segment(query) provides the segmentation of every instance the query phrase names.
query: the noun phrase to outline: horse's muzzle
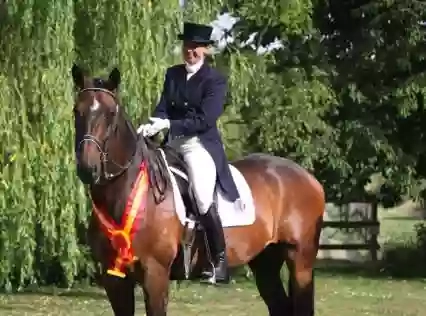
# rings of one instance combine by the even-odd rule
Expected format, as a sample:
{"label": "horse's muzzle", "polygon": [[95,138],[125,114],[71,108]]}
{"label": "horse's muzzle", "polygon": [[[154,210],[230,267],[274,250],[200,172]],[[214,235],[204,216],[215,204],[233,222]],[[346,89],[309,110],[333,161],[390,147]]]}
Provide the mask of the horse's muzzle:
{"label": "horse's muzzle", "polygon": [[88,185],[93,184],[97,181],[95,180],[99,177],[98,176],[93,174],[96,173],[88,168],[84,167],[81,165],[77,164],[77,175],[79,179],[80,179],[82,183]]}
{"label": "horse's muzzle", "polygon": [[100,163],[95,164],[91,164],[84,162],[81,158],[82,156],[77,153],[76,155],[77,167],[77,174],[82,183],[88,185],[97,183],[100,179],[101,174],[101,170]]}

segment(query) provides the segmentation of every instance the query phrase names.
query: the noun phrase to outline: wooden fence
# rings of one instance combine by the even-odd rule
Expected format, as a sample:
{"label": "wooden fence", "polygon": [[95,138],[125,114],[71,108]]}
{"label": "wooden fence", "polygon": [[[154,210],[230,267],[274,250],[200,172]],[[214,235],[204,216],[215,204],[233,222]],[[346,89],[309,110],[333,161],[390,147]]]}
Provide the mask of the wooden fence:
{"label": "wooden fence", "polygon": [[378,260],[380,247],[378,240],[380,225],[378,218],[377,203],[373,202],[354,202],[349,204],[337,205],[332,203],[328,203],[324,218],[323,230],[321,236],[321,241],[320,252],[318,256],[319,259],[332,259],[352,261],[366,261],[370,260],[374,261]]}

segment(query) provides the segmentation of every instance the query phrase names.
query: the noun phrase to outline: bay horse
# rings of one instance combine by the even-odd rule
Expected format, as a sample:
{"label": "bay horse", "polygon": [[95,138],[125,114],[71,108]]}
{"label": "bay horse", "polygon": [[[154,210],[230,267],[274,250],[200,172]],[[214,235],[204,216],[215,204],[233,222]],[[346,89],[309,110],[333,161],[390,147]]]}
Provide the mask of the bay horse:
{"label": "bay horse", "polygon": [[[71,72],[77,94],[74,107],[76,168],[78,176],[83,183],[88,185],[93,207],[88,229],[88,241],[94,261],[101,263],[100,282],[105,290],[115,316],[132,316],[135,312],[135,285],[140,284],[143,288],[146,316],[166,316],[170,280],[197,279],[197,268],[209,263],[208,252],[202,241],[203,232],[198,223],[191,229],[183,219],[177,203],[180,196],[189,209],[190,184],[185,185],[187,192],[176,194],[178,190],[184,190],[185,166],[176,154],[165,146],[155,146],[151,140],[138,135],[119,101],[118,90],[121,80],[120,70],[114,68],[107,79],[88,77],[79,66],[73,65]],[[244,215],[229,211],[236,216],[233,220],[228,213],[221,213],[225,232],[229,265],[235,267],[248,264],[253,273],[258,290],[271,316],[283,315],[314,316],[314,283],[313,269],[317,254],[325,204],[324,188],[310,173],[294,162],[286,159],[258,152],[232,162],[233,175],[242,175],[236,183],[246,199],[249,211]],[[289,292],[285,292],[280,272],[285,262],[289,271]],[[189,256],[187,251],[192,247]]]}

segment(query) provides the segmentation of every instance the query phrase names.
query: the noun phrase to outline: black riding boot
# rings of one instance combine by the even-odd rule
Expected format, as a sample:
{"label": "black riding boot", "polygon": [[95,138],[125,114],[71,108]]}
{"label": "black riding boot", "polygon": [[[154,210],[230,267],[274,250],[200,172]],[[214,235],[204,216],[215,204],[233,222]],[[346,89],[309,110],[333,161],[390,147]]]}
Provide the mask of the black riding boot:
{"label": "black riding boot", "polygon": [[209,279],[210,283],[229,283],[229,274],[226,253],[226,247],[224,234],[216,203],[214,201],[206,214],[200,216],[200,221],[205,231],[209,248],[214,266],[202,273],[202,277]]}

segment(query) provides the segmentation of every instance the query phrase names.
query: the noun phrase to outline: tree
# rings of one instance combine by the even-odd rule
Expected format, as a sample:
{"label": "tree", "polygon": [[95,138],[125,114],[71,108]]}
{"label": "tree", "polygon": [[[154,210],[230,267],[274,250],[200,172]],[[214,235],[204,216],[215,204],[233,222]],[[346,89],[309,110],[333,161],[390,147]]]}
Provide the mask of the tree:
{"label": "tree", "polygon": [[[292,157],[312,169],[325,185],[330,198],[359,198],[365,194],[365,186],[374,174],[380,173],[386,180],[377,196],[388,204],[395,203],[405,195],[418,196],[422,188],[422,180],[426,175],[423,131],[423,75],[425,68],[423,23],[426,11],[423,2],[379,1],[356,0],[338,1],[319,1],[287,2],[285,6],[279,1],[256,2],[252,1],[228,1],[228,9],[242,18],[234,30],[242,43],[251,32],[256,32],[255,45],[265,45],[279,38],[283,44],[283,48],[275,51],[270,77],[277,85],[267,94],[277,96],[273,103],[278,105],[271,112],[271,103],[263,102],[257,110],[265,128],[263,133],[257,133],[250,141],[266,150]],[[270,117],[283,112],[283,119],[273,121]]]}
{"label": "tree", "polygon": [[426,174],[422,173],[419,161],[424,152],[423,135],[419,130],[423,124],[421,118],[423,110],[419,108],[423,93],[422,83],[425,69],[425,36],[422,22],[425,17],[425,6],[422,2],[394,1],[319,1],[314,11],[314,22],[323,37],[322,45],[326,53],[327,61],[336,75],[332,76],[332,84],[340,101],[337,113],[329,117],[330,123],[340,130],[340,145],[348,153],[347,160],[351,166],[358,166],[358,171],[353,175],[357,180],[368,179],[371,174],[379,172],[384,178],[385,182],[381,189],[380,196],[385,204],[392,204],[399,201],[403,196],[417,197],[422,189],[421,180]]}

